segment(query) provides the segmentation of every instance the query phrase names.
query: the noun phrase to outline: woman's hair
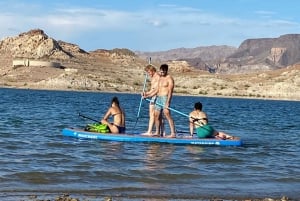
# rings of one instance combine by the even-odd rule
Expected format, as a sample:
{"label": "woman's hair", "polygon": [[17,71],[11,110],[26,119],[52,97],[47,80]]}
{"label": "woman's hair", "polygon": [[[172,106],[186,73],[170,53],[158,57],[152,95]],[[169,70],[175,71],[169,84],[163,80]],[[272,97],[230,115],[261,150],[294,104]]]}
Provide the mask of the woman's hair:
{"label": "woman's hair", "polygon": [[118,107],[119,105],[119,101],[117,97],[113,97],[111,103],[115,103]]}
{"label": "woman's hair", "polygon": [[200,110],[201,112],[202,108],[202,103],[200,102],[196,102],[194,106],[194,107],[196,110]]}

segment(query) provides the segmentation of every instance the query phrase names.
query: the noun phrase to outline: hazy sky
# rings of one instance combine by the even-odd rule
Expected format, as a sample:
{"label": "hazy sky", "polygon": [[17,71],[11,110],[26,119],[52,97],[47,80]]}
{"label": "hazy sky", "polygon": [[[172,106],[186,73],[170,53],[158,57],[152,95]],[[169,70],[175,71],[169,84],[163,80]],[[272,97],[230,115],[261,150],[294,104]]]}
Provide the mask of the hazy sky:
{"label": "hazy sky", "polygon": [[273,38],[285,34],[300,33],[300,16],[299,12],[300,0],[171,0],[55,0],[22,0],[2,0],[0,4],[0,39],[9,36],[16,36],[20,33],[39,28],[43,30],[50,37],[79,45],[83,49],[87,51],[99,49],[127,48],[131,50],[150,51],[160,51],[184,47],[189,48],[214,45],[228,45],[238,47],[245,39],[254,38]]}

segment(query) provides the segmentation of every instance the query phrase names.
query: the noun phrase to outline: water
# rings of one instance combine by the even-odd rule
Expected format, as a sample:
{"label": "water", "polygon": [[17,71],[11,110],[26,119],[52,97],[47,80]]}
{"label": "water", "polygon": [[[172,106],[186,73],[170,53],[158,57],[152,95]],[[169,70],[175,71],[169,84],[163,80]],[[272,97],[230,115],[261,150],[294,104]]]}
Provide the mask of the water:
{"label": "water", "polygon": [[[215,196],[222,197],[279,197],[284,195],[296,199],[300,199],[299,191],[300,187],[300,138],[300,102],[286,101],[237,99],[174,96],[172,102],[172,108],[187,114],[193,109],[194,102],[198,101],[202,102],[213,126],[218,129],[240,137],[244,140],[245,145],[241,147],[213,147],[183,146],[164,144],[105,142],[94,140],[84,140],[62,137],[61,130],[66,127],[81,127],[92,121],[78,117],[78,112],[93,118],[100,119],[108,107],[113,96],[117,95],[126,112],[127,118],[127,128],[132,130],[137,120],[136,130],[143,132],[147,131],[148,102],[143,102],[139,118],[136,117],[140,101],[140,95],[82,92],[42,91],[32,90],[0,89],[0,194],[3,200],[6,196],[21,193],[35,192],[54,193],[65,192],[125,196],[149,198],[177,198],[186,199]],[[185,116],[172,112],[177,131],[187,129],[188,121]]]}

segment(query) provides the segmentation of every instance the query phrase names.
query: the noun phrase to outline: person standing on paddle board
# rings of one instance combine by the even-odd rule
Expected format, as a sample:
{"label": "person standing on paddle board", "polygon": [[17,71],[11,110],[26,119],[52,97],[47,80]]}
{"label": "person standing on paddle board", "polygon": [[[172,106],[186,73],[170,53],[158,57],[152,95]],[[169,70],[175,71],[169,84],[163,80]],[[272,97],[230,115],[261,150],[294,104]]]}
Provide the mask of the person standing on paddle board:
{"label": "person standing on paddle board", "polygon": [[[107,111],[105,115],[101,121],[102,124],[106,124],[109,128],[111,133],[125,133],[126,128],[125,123],[125,114],[124,110],[120,107],[119,101],[117,97],[113,97],[111,102],[111,106]],[[108,122],[109,117],[113,117],[113,123]]]}
{"label": "person standing on paddle board", "polygon": [[169,109],[173,93],[174,87],[174,80],[172,76],[168,75],[168,65],[163,63],[160,67],[160,78],[158,84],[158,88],[150,94],[149,94],[145,97],[151,97],[155,95],[157,95],[157,97],[155,107],[155,122],[156,130],[155,135],[159,135],[160,133],[160,129],[162,124],[162,120],[161,116],[162,110],[169,124],[171,133],[168,137],[176,138],[175,129],[175,127],[174,122],[171,116],[170,111]]}
{"label": "person standing on paddle board", "polygon": [[[150,64],[146,66],[144,70],[145,70],[151,79],[151,81],[150,90],[141,94],[143,98],[152,93],[157,89],[160,76],[157,72],[155,67],[152,65]],[[148,130],[147,132],[142,134],[143,135],[147,135],[152,136],[152,130],[154,123],[155,104],[156,100],[156,95],[155,95],[151,97],[151,100],[149,104],[149,121]]]}
{"label": "person standing on paddle board", "polygon": [[202,111],[202,104],[201,102],[197,102],[194,106],[194,111],[192,111],[189,115],[189,121],[190,135],[193,136],[195,127],[197,135],[200,138],[214,138],[212,137],[223,139],[232,139],[233,137],[223,132],[219,132],[214,129],[213,128],[213,127],[208,124],[208,117],[205,112]]}

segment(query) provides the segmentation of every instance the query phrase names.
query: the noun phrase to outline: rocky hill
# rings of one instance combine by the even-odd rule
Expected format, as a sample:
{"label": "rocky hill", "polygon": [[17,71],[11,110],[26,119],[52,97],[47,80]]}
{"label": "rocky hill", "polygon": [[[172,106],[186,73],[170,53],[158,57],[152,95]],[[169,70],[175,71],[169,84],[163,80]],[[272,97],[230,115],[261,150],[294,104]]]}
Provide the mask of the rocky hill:
{"label": "rocky hill", "polygon": [[[46,35],[43,30],[37,29],[22,33],[14,37],[8,37],[0,41],[0,86],[7,87],[65,90],[86,90],[140,93],[143,85],[144,75],[143,68],[149,62],[143,57],[139,57],[136,53],[126,49],[105,50],[101,49],[89,52],[82,50],[79,46],[62,41],[58,41]],[[282,52],[278,50],[281,54],[280,59],[276,60],[276,70],[263,71],[259,68],[260,72],[237,74],[220,74],[223,68],[221,64],[215,73],[209,73],[210,65],[208,61],[215,60],[219,57],[227,57],[222,60],[223,63],[230,62],[239,67],[249,65],[249,62],[264,62],[268,64],[264,58],[256,55],[263,55],[268,56],[261,46],[255,48],[255,43],[251,40],[243,43],[236,51],[230,47],[224,46],[223,52],[217,47],[207,47],[211,50],[204,54],[205,48],[197,52],[206,55],[203,60],[196,62],[186,49],[182,49],[183,55],[190,55],[188,59],[179,59],[180,56],[169,56],[168,62],[170,69],[170,74],[175,78],[175,94],[207,96],[219,96],[288,99],[300,100],[300,65],[293,65],[283,68],[283,64],[291,64],[292,59],[297,60],[297,54],[292,51],[291,45]],[[158,66],[162,63],[152,55],[146,55],[152,57],[152,64]],[[244,63],[234,64],[238,58],[250,58]],[[264,42],[274,49],[274,44],[269,39]],[[294,41],[286,44],[295,43],[298,37],[285,38]],[[201,70],[196,66],[207,65],[208,69]],[[214,50],[220,53],[213,55]],[[47,65],[55,63],[59,65]],[[262,64],[252,64],[258,66]]]}

